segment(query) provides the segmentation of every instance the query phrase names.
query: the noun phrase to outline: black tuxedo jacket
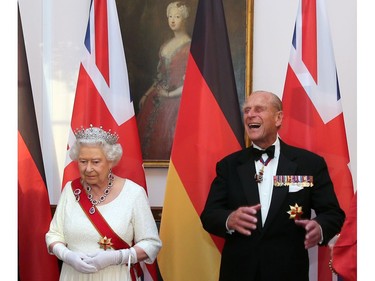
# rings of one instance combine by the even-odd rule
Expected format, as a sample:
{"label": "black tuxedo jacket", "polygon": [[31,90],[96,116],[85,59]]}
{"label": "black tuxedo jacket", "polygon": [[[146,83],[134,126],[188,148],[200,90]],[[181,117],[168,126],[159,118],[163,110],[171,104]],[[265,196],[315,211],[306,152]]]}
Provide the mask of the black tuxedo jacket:
{"label": "black tuxedo jacket", "polygon": [[280,152],[277,175],[302,175],[313,176],[314,187],[306,187],[296,192],[291,192],[287,186],[278,187],[274,186],[269,211],[264,226],[262,226],[261,213],[258,211],[258,223],[257,228],[249,237],[238,233],[227,234],[226,221],[230,213],[241,206],[250,206],[260,203],[258,185],[254,178],[256,172],[254,159],[249,148],[234,153],[226,157],[217,163],[216,171],[217,175],[212,183],[205,207],[201,215],[201,219],[204,229],[212,234],[225,238],[225,243],[222,253],[220,271],[220,281],[307,281],[309,265],[308,252],[304,247],[305,230],[296,224],[287,212],[290,211],[290,206],[302,206],[303,214],[301,219],[310,219],[313,209],[316,215],[315,219],[321,226],[324,239],[322,245],[326,245],[331,238],[340,231],[344,221],[345,215],[339,204],[334,191],[325,160],[321,157],[309,151],[288,145],[280,140]]}

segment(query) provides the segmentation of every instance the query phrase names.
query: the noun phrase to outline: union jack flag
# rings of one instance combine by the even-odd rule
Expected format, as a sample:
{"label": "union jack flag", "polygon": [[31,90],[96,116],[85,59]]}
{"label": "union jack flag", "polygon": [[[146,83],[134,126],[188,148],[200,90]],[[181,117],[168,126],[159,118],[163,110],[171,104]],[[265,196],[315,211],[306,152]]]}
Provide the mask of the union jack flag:
{"label": "union jack flag", "polygon": [[[284,120],[280,135],[285,141],[293,145],[308,149],[324,157],[327,163],[334,188],[342,209],[347,210],[354,192],[352,178],[349,166],[350,162],[341,100],[341,96],[330,34],[328,19],[326,13],[324,0],[300,0],[294,30],[283,95],[284,115]],[[336,277],[332,275],[328,266],[330,255],[328,247],[314,247],[310,252],[310,280],[326,281]]]}
{"label": "union jack flag", "polygon": [[[110,129],[119,135],[119,142],[123,148],[123,155],[117,166],[112,171],[121,177],[130,179],[142,186],[147,190],[141,150],[132,97],[130,93],[127,67],[115,0],[91,0],[89,18],[84,42],[83,55],[80,66],[68,142],[68,151],[75,140],[74,131],[82,126],[86,128],[91,124],[95,126],[101,126],[106,130]],[[70,159],[67,153],[62,186],[64,187],[67,182],[79,177],[77,163]],[[157,280],[156,265],[152,264],[144,268],[145,280]]]}

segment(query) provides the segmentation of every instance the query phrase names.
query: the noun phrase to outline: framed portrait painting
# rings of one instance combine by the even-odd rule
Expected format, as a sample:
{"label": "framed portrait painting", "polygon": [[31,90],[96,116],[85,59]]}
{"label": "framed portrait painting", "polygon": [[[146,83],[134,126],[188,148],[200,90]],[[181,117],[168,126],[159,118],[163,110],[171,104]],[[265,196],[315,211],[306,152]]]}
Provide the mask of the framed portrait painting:
{"label": "framed portrait painting", "polygon": [[[198,0],[183,1],[159,0],[116,0],[129,77],[130,89],[134,104],[141,144],[143,161],[146,167],[168,167],[176,122],[185,73]],[[226,20],[235,75],[238,97],[241,105],[251,88],[252,49],[253,9],[253,0],[223,0],[224,9]]]}

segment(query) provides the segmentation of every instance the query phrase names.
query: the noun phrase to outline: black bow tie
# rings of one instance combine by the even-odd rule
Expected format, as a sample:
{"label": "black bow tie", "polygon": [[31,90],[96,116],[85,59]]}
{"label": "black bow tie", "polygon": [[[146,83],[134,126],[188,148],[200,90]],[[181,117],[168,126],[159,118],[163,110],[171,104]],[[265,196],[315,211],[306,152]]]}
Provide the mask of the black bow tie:
{"label": "black bow tie", "polygon": [[253,154],[256,161],[257,161],[261,158],[262,154],[266,153],[270,159],[274,158],[275,146],[273,145],[264,150],[260,150],[254,147],[255,146],[250,147],[252,148],[251,150]]}

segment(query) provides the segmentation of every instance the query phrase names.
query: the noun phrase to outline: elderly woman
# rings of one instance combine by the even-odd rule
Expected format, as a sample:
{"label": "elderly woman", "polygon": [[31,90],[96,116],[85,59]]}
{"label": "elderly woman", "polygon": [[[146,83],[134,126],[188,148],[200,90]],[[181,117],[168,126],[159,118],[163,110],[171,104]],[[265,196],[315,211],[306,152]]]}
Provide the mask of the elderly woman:
{"label": "elderly woman", "polygon": [[118,136],[101,128],[91,127],[75,131],[76,141],[70,152],[70,157],[78,163],[80,178],[68,183],[63,190],[48,232],[46,236],[46,241],[49,252],[55,254],[63,263],[59,280],[130,280],[135,277],[133,269],[139,267],[139,260],[150,264],[154,261],[161,247],[161,243],[144,188],[128,179],[121,178],[112,173],[112,169],[118,162],[122,155],[121,145],[117,142]]}

